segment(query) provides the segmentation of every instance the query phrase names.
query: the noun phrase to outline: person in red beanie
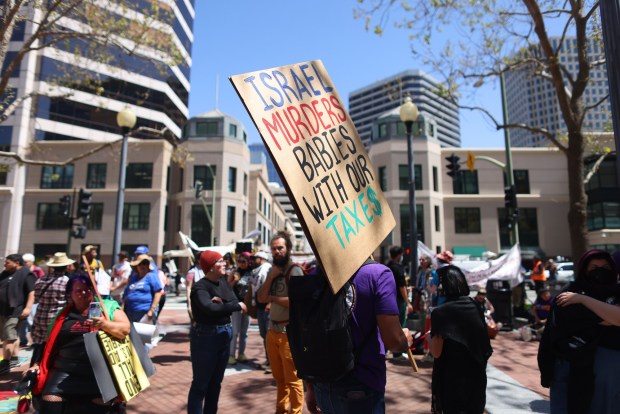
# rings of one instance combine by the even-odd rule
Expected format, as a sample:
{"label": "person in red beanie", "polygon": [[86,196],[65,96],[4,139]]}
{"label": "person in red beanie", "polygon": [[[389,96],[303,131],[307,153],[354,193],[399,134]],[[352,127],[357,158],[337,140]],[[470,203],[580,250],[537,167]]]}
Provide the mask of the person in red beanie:
{"label": "person in red beanie", "polygon": [[205,250],[201,253],[199,263],[205,277],[194,284],[190,295],[193,320],[190,332],[190,348],[193,376],[192,384],[189,391],[187,409],[188,414],[216,413],[222,381],[230,353],[230,344],[232,336],[231,314],[236,311],[247,312],[245,304],[239,301],[225,277],[225,268],[226,264],[221,254],[214,251]]}

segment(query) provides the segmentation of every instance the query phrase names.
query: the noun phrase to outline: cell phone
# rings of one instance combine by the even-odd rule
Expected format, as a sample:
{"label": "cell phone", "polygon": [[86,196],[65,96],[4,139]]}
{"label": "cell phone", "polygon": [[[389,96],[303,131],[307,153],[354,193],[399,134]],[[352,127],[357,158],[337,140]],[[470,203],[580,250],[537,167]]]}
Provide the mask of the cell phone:
{"label": "cell phone", "polygon": [[90,302],[89,307],[88,318],[91,319],[94,317],[101,317],[102,312],[101,305],[99,302]]}

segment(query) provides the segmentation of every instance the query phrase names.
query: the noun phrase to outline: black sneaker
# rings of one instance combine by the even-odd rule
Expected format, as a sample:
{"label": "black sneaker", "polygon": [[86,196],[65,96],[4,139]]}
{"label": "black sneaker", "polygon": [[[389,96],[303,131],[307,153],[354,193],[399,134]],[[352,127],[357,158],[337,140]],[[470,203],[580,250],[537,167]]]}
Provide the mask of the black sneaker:
{"label": "black sneaker", "polygon": [[0,375],[3,375],[9,373],[11,368],[10,366],[10,362],[7,360],[1,360],[0,363]]}

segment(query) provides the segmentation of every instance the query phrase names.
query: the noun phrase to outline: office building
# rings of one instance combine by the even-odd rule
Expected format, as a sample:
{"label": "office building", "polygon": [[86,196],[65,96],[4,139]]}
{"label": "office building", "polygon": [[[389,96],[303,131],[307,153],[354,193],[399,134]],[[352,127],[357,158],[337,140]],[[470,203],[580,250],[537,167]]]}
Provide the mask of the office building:
{"label": "office building", "polygon": [[349,113],[366,148],[370,146],[373,142],[386,136],[387,132],[382,130],[373,131],[373,123],[377,118],[393,109],[400,107],[403,98],[408,95],[418,107],[421,115],[435,118],[437,125],[437,139],[442,147],[461,147],[459,112],[457,105],[441,96],[437,92],[439,85],[437,81],[427,74],[419,70],[407,70],[353,91],[349,94]]}
{"label": "office building", "polygon": [[[553,133],[566,134],[566,126],[563,121],[554,84],[548,79],[541,76],[534,76],[531,67],[525,66],[523,68],[512,70],[506,73],[505,80],[508,119],[510,124],[523,124],[538,128],[543,128]],[[584,118],[583,131],[587,133],[596,133],[611,129],[611,101],[607,99],[599,105],[595,105],[606,98],[609,93],[606,65],[593,65],[590,70],[590,79],[583,96],[583,105],[588,106],[596,106],[588,110]],[[576,46],[576,37],[566,37],[560,46],[560,38],[552,37],[551,42],[553,49],[560,47],[558,55],[559,61],[567,72],[576,77],[579,68],[578,61],[578,52]],[[552,144],[542,135],[521,128],[512,128],[510,132],[511,146],[516,147],[534,147],[547,146]],[[593,61],[603,61],[605,57],[602,43],[591,37],[588,42],[588,60]],[[539,46],[535,45],[530,48],[530,53],[539,54]]]}
{"label": "office building", "polygon": [[[70,154],[79,155],[73,146],[69,152],[64,152],[68,142],[84,143],[84,149],[92,148],[91,142],[103,144],[119,140],[121,131],[116,122],[116,114],[128,106],[137,114],[137,127],[147,127],[157,130],[167,129],[171,135],[170,140],[178,140],[189,114],[188,104],[194,12],[193,1],[179,0],[163,0],[171,12],[171,20],[159,21],[161,29],[170,33],[172,43],[179,54],[174,66],[170,66],[171,56],[162,55],[162,50],[146,47],[129,55],[112,44],[107,50],[96,50],[104,56],[104,62],[76,56],[75,48],[87,46],[83,40],[72,39],[26,54],[12,81],[17,97],[32,94],[37,97],[24,101],[19,109],[0,126],[0,146],[27,157],[36,153],[39,159],[67,160]],[[45,193],[47,203],[57,205],[60,197],[77,186],[87,186],[85,174],[91,171],[78,169],[78,162],[59,167],[39,168],[22,165],[0,159],[0,215],[5,219],[0,222],[0,256],[34,248],[22,236],[21,231],[33,223],[23,223],[31,202],[45,202],[39,196]],[[11,59],[36,30],[36,22],[41,16],[41,10],[30,9],[32,19],[23,20],[16,26],[6,58]],[[97,203],[118,188],[113,178],[118,168],[118,161],[102,167],[99,176],[107,168],[107,178],[93,188],[93,202]],[[81,23],[69,16],[56,22],[66,30],[79,30]],[[125,18],[140,20],[144,15],[139,1],[134,9],[125,11]],[[162,138],[150,133],[142,132],[135,135],[140,138]],[[42,174],[38,190],[31,174]],[[111,244],[113,225],[104,227]],[[156,222],[164,223],[163,209],[152,212],[160,215]],[[96,4],[108,13],[109,4],[104,1]],[[87,78],[95,79],[96,83],[89,84],[80,81]],[[142,171],[145,177],[157,171]],[[106,204],[106,213],[116,206]],[[46,231],[37,238],[45,239]],[[116,151],[120,153],[120,145],[116,145]]]}

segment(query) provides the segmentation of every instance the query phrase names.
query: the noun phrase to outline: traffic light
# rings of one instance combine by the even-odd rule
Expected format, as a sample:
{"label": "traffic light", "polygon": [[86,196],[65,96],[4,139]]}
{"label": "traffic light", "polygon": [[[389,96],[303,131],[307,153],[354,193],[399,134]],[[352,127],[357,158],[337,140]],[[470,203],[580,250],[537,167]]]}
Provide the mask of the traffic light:
{"label": "traffic light", "polygon": [[517,202],[516,191],[514,186],[508,186],[504,188],[505,194],[505,206],[508,210],[509,208],[516,209],[517,207]]}
{"label": "traffic light", "polygon": [[92,192],[80,188],[79,194],[78,205],[78,217],[88,218],[90,214],[92,206]]}
{"label": "traffic light", "polygon": [[196,180],[194,185],[195,191],[195,198],[198,199],[200,198],[200,193],[202,192],[203,188],[203,184],[201,180]]}
{"label": "traffic light", "polygon": [[80,225],[74,225],[72,229],[72,236],[77,239],[84,239],[86,235],[87,230],[86,226]]}
{"label": "traffic light", "polygon": [[68,218],[70,214],[71,206],[71,196],[69,195],[64,195],[64,196],[60,198],[60,206],[59,213],[60,215]]}
{"label": "traffic light", "polygon": [[457,175],[460,171],[460,166],[459,162],[460,158],[453,153],[449,156],[444,158],[450,163],[446,166],[448,170],[447,174],[455,180]]}

